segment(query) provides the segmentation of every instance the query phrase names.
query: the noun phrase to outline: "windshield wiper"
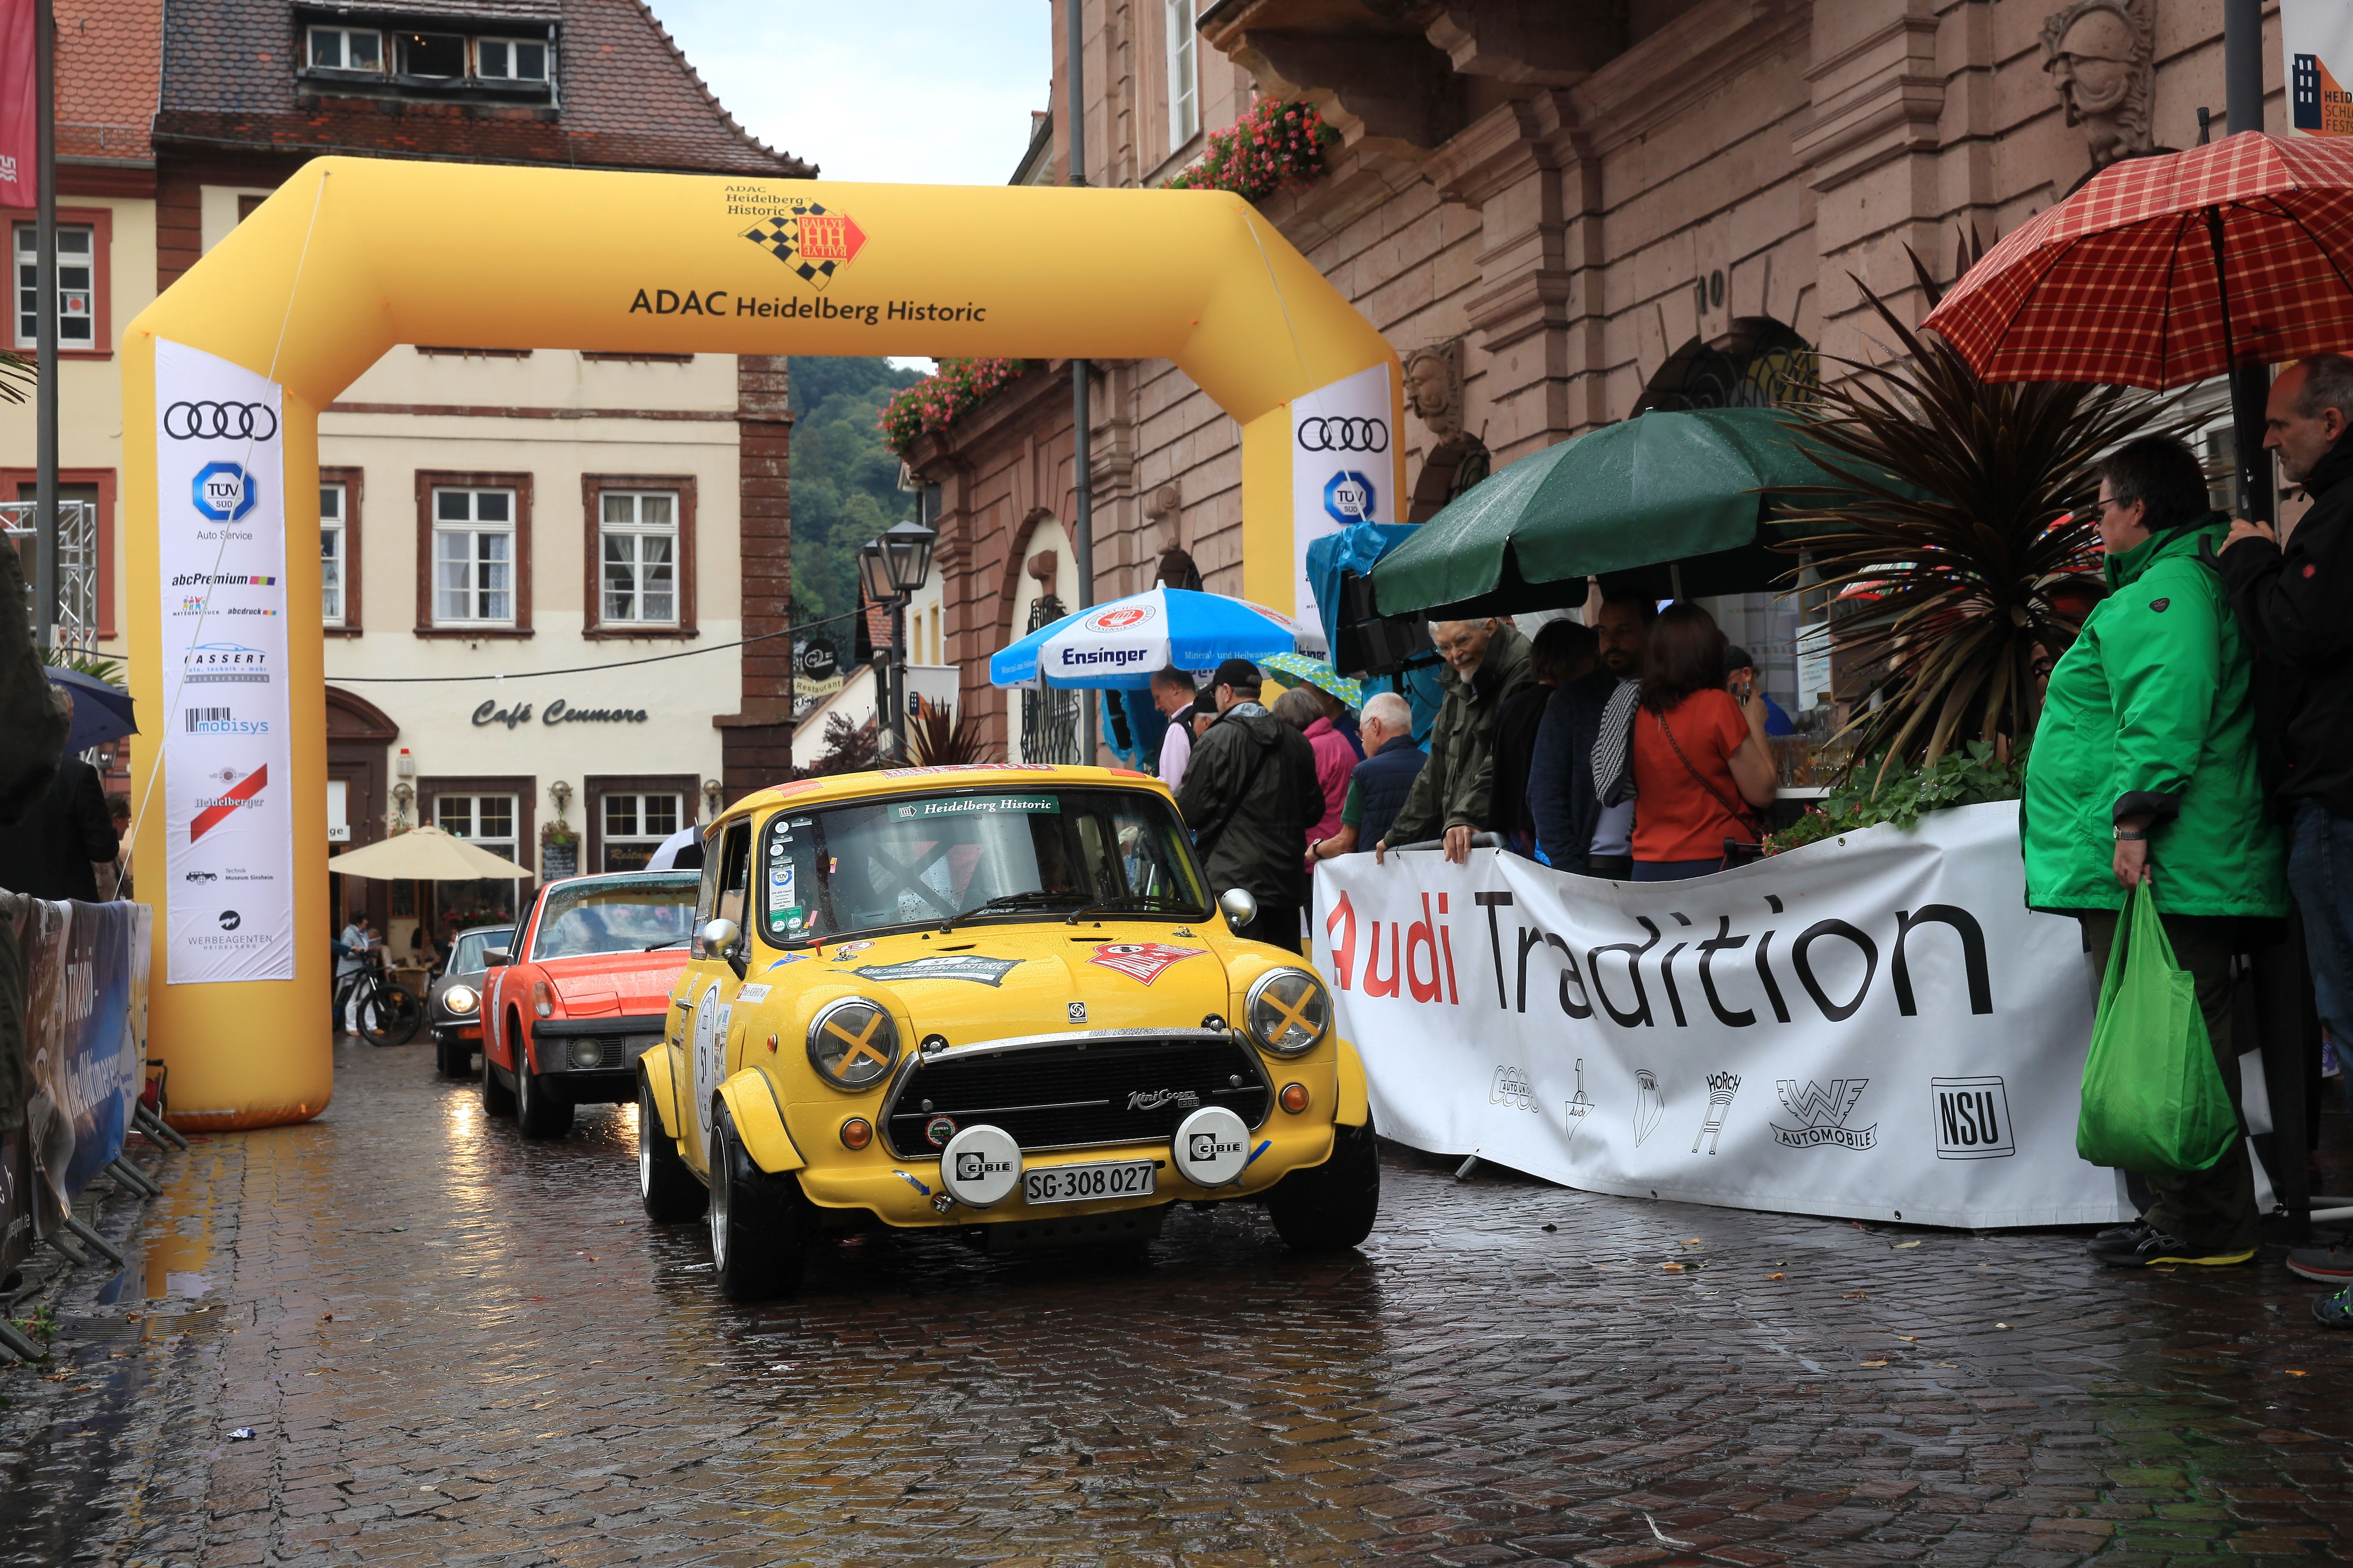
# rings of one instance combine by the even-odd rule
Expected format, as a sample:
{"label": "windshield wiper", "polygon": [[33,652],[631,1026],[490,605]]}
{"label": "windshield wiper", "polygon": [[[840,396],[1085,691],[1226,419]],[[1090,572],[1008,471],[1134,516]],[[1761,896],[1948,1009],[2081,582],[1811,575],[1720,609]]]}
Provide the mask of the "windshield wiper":
{"label": "windshield wiper", "polygon": [[1056,903],[1082,899],[1084,895],[1068,891],[1033,890],[992,898],[944,920],[939,928],[942,934],[949,933],[957,922],[985,912],[1027,907],[1047,902]]}
{"label": "windshield wiper", "polygon": [[1073,911],[1065,922],[1074,924],[1082,917],[1098,911],[1124,906],[1160,910],[1173,910],[1190,917],[1198,915],[1198,905],[1159,895],[1133,893],[1115,896],[1088,904]]}
{"label": "windshield wiper", "polygon": [[639,952],[649,952],[686,944],[688,938],[682,936],[675,938],[667,939],[648,944],[640,948]]}

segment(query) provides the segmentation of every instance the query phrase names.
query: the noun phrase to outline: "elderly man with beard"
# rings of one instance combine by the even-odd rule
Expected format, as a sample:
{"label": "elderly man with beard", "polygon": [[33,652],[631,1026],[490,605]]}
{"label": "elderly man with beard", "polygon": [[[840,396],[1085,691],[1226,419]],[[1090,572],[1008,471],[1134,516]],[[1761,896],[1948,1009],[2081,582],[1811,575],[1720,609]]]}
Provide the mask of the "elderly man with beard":
{"label": "elderly man with beard", "polygon": [[1534,681],[1529,640],[1506,619],[1432,622],[1431,638],[1446,667],[1440,679],[1446,694],[1430,734],[1429,759],[1412,785],[1402,810],[1375,847],[1377,862],[1389,847],[1442,837],[1447,859],[1458,863],[1467,860],[1472,836],[1490,827],[1496,722],[1506,701]]}

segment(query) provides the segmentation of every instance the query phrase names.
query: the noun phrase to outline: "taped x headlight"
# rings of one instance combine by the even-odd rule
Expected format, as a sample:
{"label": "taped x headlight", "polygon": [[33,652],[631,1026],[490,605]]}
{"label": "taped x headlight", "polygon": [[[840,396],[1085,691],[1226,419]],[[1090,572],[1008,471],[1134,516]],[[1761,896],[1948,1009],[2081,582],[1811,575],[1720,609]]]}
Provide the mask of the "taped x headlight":
{"label": "taped x headlight", "polygon": [[1320,979],[1311,972],[1296,968],[1278,968],[1260,976],[1248,992],[1244,1013],[1247,1032],[1257,1045],[1272,1053],[1285,1057],[1302,1055],[1319,1043],[1329,1031],[1332,1012],[1328,993]]}
{"label": "taped x headlight", "polygon": [[807,1053],[813,1068],[833,1087],[852,1091],[866,1089],[888,1074],[897,1059],[901,1046],[895,1024],[885,1007],[870,999],[852,997],[830,1003],[818,1013],[809,1026]]}

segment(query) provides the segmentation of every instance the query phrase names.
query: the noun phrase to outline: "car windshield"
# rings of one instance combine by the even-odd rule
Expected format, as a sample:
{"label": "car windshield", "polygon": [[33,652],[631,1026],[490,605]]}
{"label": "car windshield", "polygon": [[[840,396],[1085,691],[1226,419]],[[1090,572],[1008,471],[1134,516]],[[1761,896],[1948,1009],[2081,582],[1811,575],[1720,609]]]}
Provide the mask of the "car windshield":
{"label": "car windshield", "polygon": [[471,929],[458,936],[446,972],[455,974],[481,973],[487,969],[484,953],[486,948],[507,945],[512,935],[512,927]]}
{"label": "car windshield", "polygon": [[832,939],[859,931],[943,922],[962,915],[980,920],[1029,918],[1104,903],[1107,912],[1176,920],[1205,920],[1209,911],[1181,823],[1167,801],[1142,789],[1047,789],[1014,792],[997,790],[892,798],[828,808],[777,813],[765,826],[760,884],[765,935],[775,944]]}
{"label": "car windshield", "polygon": [[635,952],[687,941],[700,878],[690,872],[621,879],[584,879],[554,886],[547,891],[535,932],[531,957],[535,960],[600,953]]}

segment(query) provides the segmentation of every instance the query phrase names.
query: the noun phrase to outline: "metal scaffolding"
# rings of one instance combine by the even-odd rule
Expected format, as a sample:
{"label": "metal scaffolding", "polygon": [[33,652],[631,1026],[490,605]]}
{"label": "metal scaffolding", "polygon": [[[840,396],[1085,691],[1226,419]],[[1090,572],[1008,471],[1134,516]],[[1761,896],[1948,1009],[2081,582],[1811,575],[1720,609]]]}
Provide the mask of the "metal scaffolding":
{"label": "metal scaffolding", "polygon": [[[86,654],[95,652],[99,624],[98,570],[98,505],[89,500],[61,499],[58,504],[58,600],[55,621],[58,646]],[[30,500],[0,503],[0,531],[4,531],[11,547],[28,556],[37,545],[37,502]],[[29,595],[26,608],[37,638],[41,617]],[[37,581],[35,573],[26,572],[28,585]]]}

